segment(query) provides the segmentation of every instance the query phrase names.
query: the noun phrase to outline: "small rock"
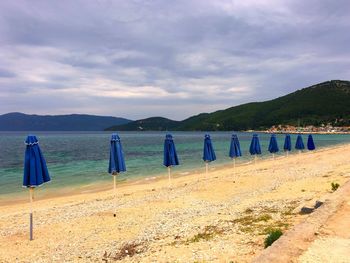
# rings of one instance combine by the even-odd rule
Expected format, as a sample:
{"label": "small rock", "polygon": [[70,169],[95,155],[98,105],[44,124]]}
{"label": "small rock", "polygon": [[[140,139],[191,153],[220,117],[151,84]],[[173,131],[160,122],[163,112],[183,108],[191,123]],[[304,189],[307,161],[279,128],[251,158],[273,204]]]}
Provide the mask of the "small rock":
{"label": "small rock", "polygon": [[300,213],[301,214],[309,214],[313,212],[314,211],[314,207],[310,208],[312,207],[305,207],[305,206],[301,208]]}
{"label": "small rock", "polygon": [[315,203],[314,208],[316,209],[320,207],[324,202],[317,200]]}
{"label": "small rock", "polygon": [[313,212],[316,209],[321,206],[324,202],[323,200],[321,201],[317,199],[313,198],[315,199],[308,199],[307,202],[304,203],[293,210],[293,213],[305,214],[309,214]]}

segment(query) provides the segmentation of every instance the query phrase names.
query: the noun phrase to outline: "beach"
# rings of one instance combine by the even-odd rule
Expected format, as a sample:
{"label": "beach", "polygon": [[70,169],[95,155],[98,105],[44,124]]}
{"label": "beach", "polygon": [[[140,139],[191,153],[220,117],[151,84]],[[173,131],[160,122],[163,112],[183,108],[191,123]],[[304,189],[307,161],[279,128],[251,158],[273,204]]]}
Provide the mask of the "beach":
{"label": "beach", "polygon": [[[29,242],[29,204],[23,201],[0,206],[0,262],[196,262],[250,262],[264,251],[264,240],[270,229],[280,228],[284,233],[307,219],[309,215],[300,215],[296,210],[301,204],[332,194],[331,183],[335,182],[343,185],[350,179],[350,144],[325,148],[312,152],[272,158],[241,164],[233,168],[233,164],[211,167],[206,177],[205,168],[193,170],[190,174],[175,173],[169,189],[166,168],[162,178],[152,178],[120,184],[117,189],[117,202],[113,199],[112,182],[110,190],[103,190],[87,193],[34,200],[34,240]],[[116,217],[112,216],[116,206]]]}

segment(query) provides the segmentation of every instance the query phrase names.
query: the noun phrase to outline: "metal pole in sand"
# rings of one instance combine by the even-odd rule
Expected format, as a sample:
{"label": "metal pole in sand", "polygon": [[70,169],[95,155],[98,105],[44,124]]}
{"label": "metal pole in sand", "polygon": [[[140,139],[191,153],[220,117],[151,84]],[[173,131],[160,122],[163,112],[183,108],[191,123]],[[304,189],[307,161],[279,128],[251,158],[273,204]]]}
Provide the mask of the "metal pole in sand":
{"label": "metal pole in sand", "polygon": [[234,179],[236,174],[235,172],[236,160],[236,159],[237,158],[232,158],[233,162],[233,173]]}
{"label": "metal pole in sand", "polygon": [[255,173],[257,173],[256,164],[257,160],[257,156],[255,153],[254,158],[254,163]]}
{"label": "metal pole in sand", "polygon": [[[274,163],[275,159],[275,155],[276,154],[272,153],[273,161],[273,170],[272,170],[274,174],[275,170]],[[276,181],[278,182],[279,181],[278,174],[277,177]],[[277,183],[276,182],[276,184],[277,184]]]}
{"label": "metal pole in sand", "polygon": [[204,184],[206,184],[206,180],[208,179],[208,175],[209,163],[207,160],[205,163],[206,172],[205,173],[205,179]]}
{"label": "metal pole in sand", "polygon": [[208,177],[208,168],[209,164],[210,163],[206,162],[206,176],[205,174],[207,180]]}
{"label": "metal pole in sand", "polygon": [[170,190],[171,186],[171,166],[166,167],[168,168],[168,187]]}
{"label": "metal pole in sand", "polygon": [[[276,154],[272,153],[273,157],[273,167],[272,172],[275,173],[275,167],[274,164],[275,166],[274,160],[275,162],[275,155]],[[277,173],[276,178],[277,176],[276,180],[275,187],[276,188],[279,181],[279,177]]]}
{"label": "metal pole in sand", "polygon": [[113,173],[114,189],[114,217],[116,217],[116,212],[117,200],[116,185],[116,178],[118,173]]}
{"label": "metal pole in sand", "polygon": [[33,240],[33,195],[34,187],[29,187],[30,201],[30,240]]}

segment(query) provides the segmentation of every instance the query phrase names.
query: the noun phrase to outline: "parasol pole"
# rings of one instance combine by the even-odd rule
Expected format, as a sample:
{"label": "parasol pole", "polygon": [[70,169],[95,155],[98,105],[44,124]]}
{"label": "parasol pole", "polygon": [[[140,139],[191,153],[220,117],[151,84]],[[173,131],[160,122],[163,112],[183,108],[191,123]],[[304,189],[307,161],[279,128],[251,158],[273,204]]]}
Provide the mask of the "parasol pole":
{"label": "parasol pole", "polygon": [[34,187],[29,187],[30,204],[30,240],[33,240],[33,197]]}
{"label": "parasol pole", "polygon": [[208,168],[209,164],[206,160],[206,180],[208,177]]}
{"label": "parasol pole", "polygon": [[[207,179],[208,181],[208,173],[209,167],[209,163],[210,162],[206,161],[205,166],[206,170],[205,177],[205,182]],[[206,187],[203,188],[208,189]],[[205,184],[206,182],[203,183]]]}
{"label": "parasol pole", "polygon": [[119,173],[113,173],[113,179],[114,185],[113,183],[114,187],[113,186],[114,190],[114,217],[116,217],[116,211],[117,203],[117,199],[116,184],[116,178],[118,174]]}
{"label": "parasol pole", "polygon": [[233,174],[235,177],[235,170],[236,162],[236,158],[235,157],[231,159],[233,159]]}
{"label": "parasol pole", "polygon": [[257,161],[257,154],[255,154],[254,157],[254,163],[255,173],[257,173],[256,163]]}
{"label": "parasol pole", "polygon": [[167,167],[168,171],[168,187],[171,188],[171,166],[169,166]]}

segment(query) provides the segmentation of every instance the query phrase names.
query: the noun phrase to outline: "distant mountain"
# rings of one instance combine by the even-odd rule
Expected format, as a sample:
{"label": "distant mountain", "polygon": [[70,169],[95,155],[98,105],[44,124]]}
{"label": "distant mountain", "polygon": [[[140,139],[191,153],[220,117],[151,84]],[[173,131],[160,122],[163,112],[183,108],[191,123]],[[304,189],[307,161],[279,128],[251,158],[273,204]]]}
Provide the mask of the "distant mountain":
{"label": "distant mountain", "polygon": [[0,130],[3,131],[103,131],[107,127],[115,125],[119,125],[128,123],[132,120],[122,118],[105,116],[99,116],[79,114],[63,115],[47,115],[43,116],[39,115],[29,115],[21,113],[8,113],[0,116]]}
{"label": "distant mountain", "polygon": [[[144,120],[139,120],[131,122],[126,125],[110,127],[109,130],[138,130],[138,126],[143,127],[143,130],[182,130],[187,131],[196,130],[200,131],[227,130],[236,130],[265,129],[277,124],[287,124],[297,126],[313,125],[318,126],[322,124],[331,123],[336,126],[350,126],[350,81],[333,80],[317,84],[275,99],[263,102],[253,102],[210,113],[203,113],[178,122],[163,118],[149,118]],[[147,120],[147,126],[139,125]],[[151,121],[155,119],[156,123]]]}
{"label": "distant mountain", "polygon": [[152,117],[150,118],[144,119],[131,122],[121,125],[117,125],[107,128],[106,130],[130,131],[138,131],[136,130],[143,131],[157,131],[172,130],[176,128],[180,123],[179,121],[174,121],[166,118],[160,117]]}

